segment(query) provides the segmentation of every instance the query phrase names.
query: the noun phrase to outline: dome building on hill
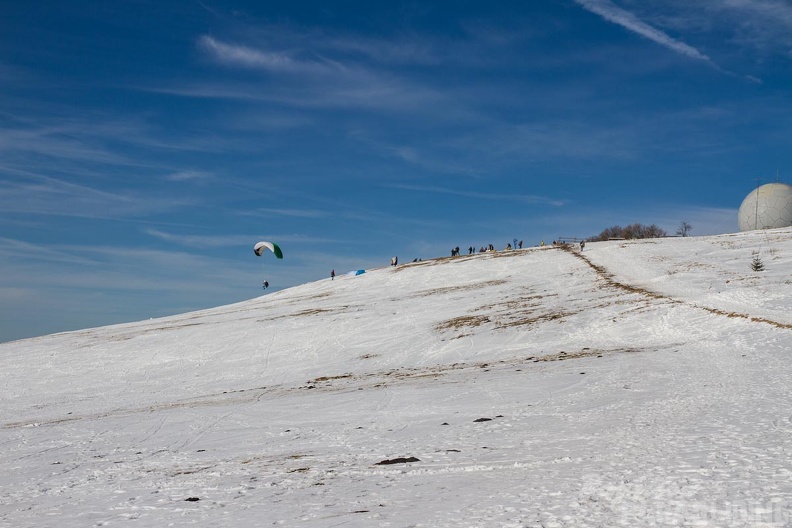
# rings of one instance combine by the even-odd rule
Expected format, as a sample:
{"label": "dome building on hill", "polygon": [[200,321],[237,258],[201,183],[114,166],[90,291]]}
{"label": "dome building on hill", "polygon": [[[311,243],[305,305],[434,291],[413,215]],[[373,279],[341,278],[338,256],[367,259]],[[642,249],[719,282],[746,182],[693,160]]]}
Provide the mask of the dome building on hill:
{"label": "dome building on hill", "polygon": [[769,183],[754,189],[743,201],[738,212],[738,225],[740,231],[748,231],[762,229],[784,228],[792,226],[792,185],[781,183]]}

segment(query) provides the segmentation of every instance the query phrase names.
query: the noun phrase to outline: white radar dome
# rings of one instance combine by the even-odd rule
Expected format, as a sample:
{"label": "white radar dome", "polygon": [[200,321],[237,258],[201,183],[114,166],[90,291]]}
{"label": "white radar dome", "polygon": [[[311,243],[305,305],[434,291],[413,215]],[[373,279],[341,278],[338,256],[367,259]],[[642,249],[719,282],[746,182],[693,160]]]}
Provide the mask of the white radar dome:
{"label": "white radar dome", "polygon": [[743,200],[738,213],[738,225],[740,231],[781,228],[792,226],[792,185],[781,183],[769,183],[756,188]]}

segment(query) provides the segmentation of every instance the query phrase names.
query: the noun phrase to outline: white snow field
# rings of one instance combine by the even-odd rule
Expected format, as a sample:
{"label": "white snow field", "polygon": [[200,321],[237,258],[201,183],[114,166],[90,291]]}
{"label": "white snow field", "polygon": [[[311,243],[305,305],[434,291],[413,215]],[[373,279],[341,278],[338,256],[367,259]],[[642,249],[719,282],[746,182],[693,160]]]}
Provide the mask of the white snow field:
{"label": "white snow field", "polygon": [[[0,344],[0,527],[220,527],[284,526],[483,527],[791,527],[792,515],[792,228],[718,236],[590,243],[583,251],[550,247],[447,258],[372,270],[360,276],[321,280],[229,306],[165,318]],[[755,255],[765,264],[764,272],[751,269]]]}

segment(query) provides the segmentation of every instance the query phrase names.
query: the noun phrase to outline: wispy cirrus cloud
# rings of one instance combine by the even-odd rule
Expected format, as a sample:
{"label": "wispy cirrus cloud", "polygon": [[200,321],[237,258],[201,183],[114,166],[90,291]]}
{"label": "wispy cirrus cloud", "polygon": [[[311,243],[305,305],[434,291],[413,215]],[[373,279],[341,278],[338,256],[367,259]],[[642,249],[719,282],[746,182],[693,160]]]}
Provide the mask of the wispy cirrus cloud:
{"label": "wispy cirrus cloud", "polygon": [[266,208],[259,208],[249,214],[258,215],[256,214],[272,215],[285,216],[303,218],[322,218],[328,216],[328,212],[319,210],[305,209],[288,209]]}
{"label": "wispy cirrus cloud", "polygon": [[574,0],[585,9],[607,20],[644,37],[675,52],[693,59],[702,61],[716,66],[708,56],[697,49],[675,38],[645,22],[632,13],[616,5],[609,0]]}
{"label": "wispy cirrus cloud", "polygon": [[111,190],[67,181],[61,179],[33,173],[22,173],[18,171],[6,170],[6,174],[14,174],[13,179],[9,179],[0,190],[0,211],[7,213],[101,219],[123,219],[158,212],[171,211],[183,206],[194,205],[194,201],[187,198],[157,197],[138,191]]}
{"label": "wispy cirrus cloud", "polygon": [[203,171],[189,170],[183,170],[166,175],[166,179],[170,181],[179,182],[189,181],[204,180],[211,178],[211,174]]}
{"label": "wispy cirrus cloud", "polygon": [[[21,240],[3,237],[0,237],[0,261],[15,262],[23,262],[28,263],[32,261],[43,262],[53,262],[80,265],[92,264],[91,260],[85,257],[77,255],[72,255],[69,251],[65,251],[61,244],[56,244],[54,240],[46,244],[36,244]],[[57,247],[58,251],[52,249]]]}
{"label": "wispy cirrus cloud", "polygon": [[78,115],[71,109],[48,105],[26,115],[21,111],[6,114],[6,123],[0,124],[0,154],[4,162],[10,165],[13,160],[23,160],[17,164],[21,170],[34,170],[37,166],[62,172],[67,166],[78,166],[81,172],[85,173],[87,167],[108,166],[131,167],[151,166],[151,161],[142,161],[130,153],[130,149],[155,149],[162,152],[187,151],[215,152],[239,147],[239,140],[226,139],[220,134],[206,134],[196,137],[174,137],[158,126],[138,117],[118,117],[108,118],[104,115]]}
{"label": "wispy cirrus cloud", "polygon": [[727,0],[721,5],[708,6],[710,10],[719,10],[721,15],[727,16],[729,21],[737,27],[734,37],[735,41],[750,48],[773,53],[780,49],[786,54],[788,58],[792,58],[792,17],[792,3],[769,0]]}
{"label": "wispy cirrus cloud", "polygon": [[142,232],[155,238],[176,244],[180,246],[191,247],[215,248],[241,246],[252,248],[255,243],[263,238],[269,240],[276,240],[280,243],[287,242],[308,243],[323,242],[335,242],[335,240],[318,237],[313,237],[301,235],[267,234],[268,235],[255,234],[211,235],[196,235],[171,233],[152,228],[142,230]]}
{"label": "wispy cirrus cloud", "polygon": [[485,193],[474,191],[467,191],[436,186],[406,185],[398,184],[387,186],[391,188],[426,193],[446,194],[449,195],[461,196],[469,198],[499,201],[511,201],[520,203],[541,204],[557,207],[563,206],[567,203],[565,200],[553,199],[548,197],[536,195],[526,195],[505,193]]}
{"label": "wispy cirrus cloud", "polygon": [[636,158],[645,147],[647,132],[639,133],[644,125],[635,125],[636,117],[632,117],[628,123],[600,123],[595,126],[583,120],[561,120],[538,123],[511,123],[482,118],[478,127],[456,131],[453,137],[442,137],[421,143],[404,140],[396,141],[359,130],[352,136],[372,151],[376,151],[407,164],[435,173],[462,175],[477,179],[510,167],[523,166],[539,161],[566,160],[582,161],[605,160],[627,161]]}
{"label": "wispy cirrus cloud", "polygon": [[[193,97],[233,99],[274,103],[303,108],[328,108],[401,109],[431,104],[437,102],[438,94],[425,86],[417,85],[410,79],[393,73],[376,56],[395,56],[390,47],[370,45],[380,50],[374,55],[354,52],[367,46],[352,39],[332,38],[320,36],[311,39],[311,47],[306,49],[301,43],[306,34],[282,32],[283,48],[275,52],[268,43],[247,45],[223,41],[205,34],[197,40],[197,47],[215,62],[227,67],[272,74],[264,79],[239,78],[235,83],[200,82],[192,85],[168,88],[156,87],[153,91]],[[390,61],[408,60],[391,58]]]}
{"label": "wispy cirrus cloud", "polygon": [[641,7],[641,19],[651,21],[651,25],[684,33],[693,31],[703,39],[712,34],[714,46],[738,47],[752,52],[759,51],[764,54],[789,53],[789,49],[792,44],[792,4],[786,1],[770,0],[725,0],[718,2],[692,2],[685,0],[666,0],[650,2],[631,2],[636,8]]}
{"label": "wispy cirrus cloud", "polygon": [[223,42],[213,37],[205,35],[199,38],[198,45],[212,58],[225,65],[264,70],[279,73],[318,74],[336,70],[343,69],[339,64],[328,61],[315,61],[295,58],[294,54],[287,52],[279,52],[257,49],[242,45]]}
{"label": "wispy cirrus cloud", "polygon": [[219,235],[215,236],[205,235],[186,235],[169,233],[156,229],[150,228],[142,230],[146,234],[164,241],[173,242],[183,246],[206,247],[224,247],[245,245],[255,238],[255,236],[243,235]]}
{"label": "wispy cirrus cloud", "polygon": [[[41,158],[120,165],[129,163],[129,159],[125,156],[111,150],[97,140],[98,135],[93,135],[95,130],[97,134],[102,132],[97,126],[89,130],[80,130],[72,124],[62,124],[48,123],[43,120],[34,126],[22,127],[0,127],[0,152],[8,159],[21,153]],[[117,133],[105,130],[105,133]],[[124,132],[118,132],[120,136]]]}
{"label": "wispy cirrus cloud", "polygon": [[421,86],[412,86],[405,82],[397,80],[391,81],[373,79],[367,82],[338,81],[325,83],[303,83],[296,85],[272,86],[264,91],[260,85],[240,83],[230,86],[226,83],[197,83],[187,86],[158,87],[149,91],[193,98],[220,99],[279,104],[288,107],[306,109],[328,108],[333,109],[354,109],[396,111],[424,108],[441,100],[441,95],[431,89]]}
{"label": "wispy cirrus cloud", "polygon": [[788,29],[792,29],[792,4],[773,0],[725,0],[723,3],[726,8],[737,9],[746,12],[753,13],[762,18],[766,22],[771,22],[774,24],[784,26]]}

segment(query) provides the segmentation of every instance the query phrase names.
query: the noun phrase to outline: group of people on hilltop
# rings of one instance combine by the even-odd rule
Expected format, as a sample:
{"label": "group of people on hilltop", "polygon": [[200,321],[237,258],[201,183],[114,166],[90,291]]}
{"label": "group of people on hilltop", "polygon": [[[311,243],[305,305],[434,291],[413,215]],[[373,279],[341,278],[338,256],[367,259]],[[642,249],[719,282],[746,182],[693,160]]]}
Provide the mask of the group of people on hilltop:
{"label": "group of people on hilltop", "polygon": [[[523,245],[523,240],[518,241],[514,238],[513,244],[508,242],[504,250],[522,249]],[[497,251],[494,245],[490,243],[484,246],[482,246],[478,249],[478,253],[483,253],[493,251]],[[471,255],[475,253],[476,249],[471,245],[468,249],[468,254]],[[457,247],[456,255],[459,255],[459,251]]]}
{"label": "group of people on hilltop", "polygon": [[[472,255],[477,252],[479,253],[483,253],[492,251],[496,251],[496,247],[491,243],[480,247],[478,250],[472,245],[468,247],[468,255]],[[512,243],[507,243],[505,250],[518,249],[522,249],[523,245],[523,241],[515,238]],[[460,256],[460,248],[457,246],[451,250],[451,256]]]}
{"label": "group of people on hilltop", "polygon": [[[504,250],[523,249],[523,241],[515,238],[513,244],[508,242]],[[478,253],[497,251],[492,243],[482,246],[478,249]],[[451,249],[451,256],[459,256],[461,251],[459,245]],[[390,266],[398,266],[398,256],[393,256],[390,261]],[[553,246],[566,245],[566,242],[555,240],[552,242]],[[473,255],[477,250],[471,245],[468,249],[468,255]],[[580,251],[583,251],[585,244],[585,239],[579,243]],[[330,275],[333,281],[336,273],[333,269]],[[411,262],[421,262],[421,259],[417,258]],[[264,285],[265,290],[269,285],[265,280]],[[540,246],[544,247],[546,242],[542,241]]]}
{"label": "group of people on hilltop", "polygon": [[[554,246],[567,246],[569,242],[563,241],[558,241],[554,240],[552,244]],[[586,240],[581,240],[579,243],[580,252],[584,250],[586,244]],[[541,244],[544,245],[544,243]]]}

